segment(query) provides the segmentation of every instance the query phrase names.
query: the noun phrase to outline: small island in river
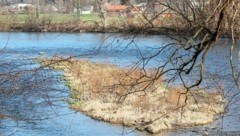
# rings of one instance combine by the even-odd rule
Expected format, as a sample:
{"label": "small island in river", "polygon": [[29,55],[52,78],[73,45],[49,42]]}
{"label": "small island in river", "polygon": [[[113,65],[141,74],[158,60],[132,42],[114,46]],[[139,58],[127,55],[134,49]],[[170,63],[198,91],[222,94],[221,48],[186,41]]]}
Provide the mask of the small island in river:
{"label": "small island in river", "polygon": [[136,69],[132,71],[128,69],[120,68],[114,65],[89,62],[85,60],[65,59],[58,57],[51,59],[37,59],[43,65],[58,70],[63,70],[66,81],[66,85],[71,89],[71,99],[69,100],[69,104],[72,109],[83,113],[95,119],[111,123],[134,127],[140,130],[144,130],[151,133],[159,133],[164,130],[180,128],[201,125],[213,122],[219,114],[224,112],[224,108],[226,101],[219,93],[208,93],[202,90],[197,90],[190,93],[182,88],[170,87],[166,87],[163,82],[159,79],[151,83],[151,87],[147,85],[153,78],[144,76],[143,75],[140,70]]}

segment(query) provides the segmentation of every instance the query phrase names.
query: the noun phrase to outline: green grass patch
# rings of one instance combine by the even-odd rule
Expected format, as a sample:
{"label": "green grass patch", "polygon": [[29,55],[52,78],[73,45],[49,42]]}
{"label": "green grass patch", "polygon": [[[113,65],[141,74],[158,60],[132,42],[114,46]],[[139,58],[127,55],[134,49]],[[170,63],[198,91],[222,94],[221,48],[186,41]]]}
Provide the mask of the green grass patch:
{"label": "green grass patch", "polygon": [[[39,19],[39,21],[43,21],[50,22],[54,24],[55,23],[64,23],[73,22],[78,20],[78,17],[76,14],[40,14]],[[30,20],[36,19],[36,16],[33,14],[27,15],[29,14],[14,14],[10,15],[11,14],[7,15],[0,15],[0,23],[14,23],[21,24],[25,23]],[[85,15],[80,15],[80,17],[79,19],[82,21],[96,21],[100,20],[98,16],[94,14],[87,14]]]}

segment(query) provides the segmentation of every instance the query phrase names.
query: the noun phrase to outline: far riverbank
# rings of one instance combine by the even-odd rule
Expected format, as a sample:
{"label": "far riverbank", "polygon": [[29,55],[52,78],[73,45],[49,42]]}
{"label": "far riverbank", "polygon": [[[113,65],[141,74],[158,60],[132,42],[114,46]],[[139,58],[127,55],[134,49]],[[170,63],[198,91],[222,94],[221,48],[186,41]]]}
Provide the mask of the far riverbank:
{"label": "far riverbank", "polygon": [[117,33],[138,34],[143,34],[164,35],[174,35],[178,36],[183,34],[185,35],[190,34],[188,35],[193,35],[198,28],[192,27],[194,28],[183,27],[165,26],[153,26],[149,24],[142,25],[136,24],[128,25],[130,24],[120,24],[122,25],[116,24],[104,25],[98,22],[78,21],[77,22],[61,23],[48,23],[44,22],[38,23],[34,22],[16,23],[0,23],[0,32],[50,32],[71,33]]}

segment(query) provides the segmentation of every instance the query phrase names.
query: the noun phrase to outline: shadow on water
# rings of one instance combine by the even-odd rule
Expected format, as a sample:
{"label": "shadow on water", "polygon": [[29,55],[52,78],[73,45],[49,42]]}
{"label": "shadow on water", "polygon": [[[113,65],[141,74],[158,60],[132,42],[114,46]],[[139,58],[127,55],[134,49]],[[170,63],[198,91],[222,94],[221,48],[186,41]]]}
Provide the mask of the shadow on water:
{"label": "shadow on water", "polygon": [[[67,100],[69,93],[69,89],[64,86],[64,81],[61,77],[62,73],[46,69],[38,69],[38,64],[31,59],[39,56],[50,57],[55,55],[70,56],[74,56],[81,58],[88,59],[92,61],[112,63],[122,67],[130,66],[143,56],[147,56],[152,54],[168,39],[161,36],[148,36],[132,39],[134,37],[128,36],[126,37],[119,34],[70,34],[48,33],[0,33],[0,47],[2,48],[6,45],[6,41],[8,41],[6,48],[0,52],[1,59],[0,66],[1,73],[5,73],[9,72],[13,75],[20,71],[27,71],[20,74],[19,78],[8,77],[0,78],[1,95],[0,106],[1,113],[9,116],[4,119],[0,119],[0,135],[8,135],[12,134],[17,135],[67,135],[122,135],[123,128],[118,125],[114,125],[94,120],[80,113],[75,112],[68,108]],[[206,78],[212,79],[215,76],[214,80],[203,82],[204,86],[209,86],[218,83],[228,99],[232,98],[233,95],[238,94],[237,90],[233,86],[231,78],[229,75],[230,71],[229,65],[229,56],[226,52],[229,48],[227,40],[226,44],[221,44],[210,50],[208,54],[205,65],[207,69],[205,68]],[[214,123],[204,126],[163,132],[162,135],[201,135],[207,132],[215,134],[226,133],[240,132],[240,102],[239,95],[236,96],[228,108],[228,111],[223,119],[217,119]],[[165,53],[160,55],[148,63],[151,68],[164,62],[164,59],[172,49],[168,49]],[[151,135],[143,132],[135,131],[127,135]],[[2,92],[7,92],[9,88],[14,88],[12,93],[7,95]],[[125,128],[126,132],[131,132],[132,128]],[[10,83],[16,81],[15,87]],[[237,49],[234,55],[237,56]],[[36,84],[33,88],[32,84]]]}

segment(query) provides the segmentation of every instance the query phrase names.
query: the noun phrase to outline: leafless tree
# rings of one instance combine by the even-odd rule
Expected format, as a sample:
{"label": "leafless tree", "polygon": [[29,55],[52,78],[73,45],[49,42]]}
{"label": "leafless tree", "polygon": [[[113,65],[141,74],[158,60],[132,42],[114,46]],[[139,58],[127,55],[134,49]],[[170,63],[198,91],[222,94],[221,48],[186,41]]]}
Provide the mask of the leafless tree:
{"label": "leafless tree", "polygon": [[[240,90],[239,81],[240,72],[238,67],[234,61],[240,58],[233,58],[233,53],[237,46],[238,39],[240,38],[239,23],[239,15],[240,2],[233,0],[223,0],[217,1],[197,0],[193,2],[192,0],[180,0],[176,1],[172,0],[156,0],[153,2],[154,6],[163,9],[152,16],[142,13],[143,20],[147,23],[141,28],[133,31],[134,35],[130,43],[135,43],[134,38],[137,36],[146,32],[154,32],[164,34],[169,40],[163,45],[157,48],[151,48],[153,53],[149,54],[142,50],[138,49],[138,53],[141,57],[129,71],[129,74],[136,70],[141,70],[140,78],[128,84],[122,84],[127,90],[123,93],[117,102],[122,102],[130,94],[143,91],[144,92],[151,88],[154,82],[166,75],[166,82],[170,84],[175,80],[180,80],[181,85],[186,89],[186,93],[191,93],[191,89],[193,89],[200,86],[204,79],[205,75],[205,61],[207,53],[216,46],[223,36],[229,38],[231,43],[229,63],[231,68],[231,75],[236,87]],[[49,74],[42,66],[29,69],[27,66],[34,63],[29,59],[25,63],[13,62],[3,59],[0,64],[1,73],[0,74],[1,97],[6,97],[10,94],[16,94],[20,93],[27,94],[38,94],[45,98],[44,92],[31,92],[32,88],[36,88],[41,84],[45,84],[43,85],[50,83],[47,79],[51,79],[53,75]],[[154,25],[154,21],[166,13],[171,15],[169,18],[170,22],[166,22],[159,26]],[[148,65],[152,62],[158,62],[157,66],[152,69],[151,73],[147,72],[149,71]],[[188,82],[190,80],[187,77],[197,75],[194,81]],[[141,89],[136,90],[135,85],[142,85]],[[163,55],[167,58],[162,59],[161,55]],[[8,109],[2,106],[3,111]],[[22,92],[22,90],[29,90],[26,92]],[[0,53],[5,53],[2,49]]]}
{"label": "leafless tree", "polygon": [[[0,50],[1,59],[0,66],[0,118],[8,118],[13,120],[21,122],[21,121],[32,122],[47,119],[50,114],[53,113],[47,114],[49,113],[38,110],[46,106],[51,108],[55,102],[60,101],[65,97],[64,90],[59,90],[51,86],[53,85],[51,84],[59,82],[60,75],[58,79],[58,74],[54,73],[49,69],[40,66],[35,59],[28,56],[21,55],[14,51],[10,51],[7,47],[8,41],[5,47]],[[54,109],[53,108],[52,112],[56,115],[58,113],[54,113]],[[56,95],[53,95],[54,91]]]}
{"label": "leafless tree", "polygon": [[[239,37],[239,33],[237,25],[240,23],[237,17],[239,12],[239,2],[231,0],[219,1],[211,1],[212,3],[207,2],[203,0],[199,1],[193,2],[189,0],[173,1],[168,0],[164,2],[160,1],[155,1],[155,5],[162,6],[166,9],[162,12],[151,18],[144,17],[147,21],[146,25],[142,32],[141,28],[137,33],[141,33],[144,31],[155,31],[159,32],[164,31],[170,34],[165,35],[170,38],[173,42],[168,43],[159,49],[158,48],[156,53],[142,58],[138,65],[142,64],[142,70],[145,71],[145,67],[149,61],[150,61],[163,53],[167,50],[171,50],[168,58],[160,65],[156,71],[154,79],[158,79],[163,75],[167,73],[175,73],[174,78],[179,75],[185,88],[190,89],[199,85],[202,81],[203,77],[204,63],[206,55],[209,50],[215,46],[219,39],[223,37],[228,37],[232,39],[232,52],[236,45],[236,41]],[[166,24],[156,27],[153,23],[153,21],[166,12],[174,14],[174,17],[171,17],[170,26],[165,26]],[[191,74],[194,68],[197,68],[199,73],[199,78],[194,82],[190,84],[187,84],[182,76]],[[169,64],[171,66],[169,69]],[[171,36],[176,35],[178,36]]]}
{"label": "leafless tree", "polygon": [[[145,32],[159,33],[167,37],[168,39],[165,43],[159,47],[150,47],[151,53],[136,47],[138,53],[141,57],[129,71],[127,74],[130,74],[134,71],[141,70],[141,76],[133,82],[125,84],[120,84],[126,89],[125,93],[120,96],[119,102],[124,101],[128,95],[139,92],[146,92],[150,91],[153,84],[159,79],[163,78],[165,82],[170,85],[178,84],[184,87],[187,91],[182,94],[190,94],[201,86],[205,82],[206,84],[206,78],[212,79],[211,83],[214,82],[219,84],[220,80],[225,76],[231,75],[235,87],[240,91],[239,82],[239,64],[235,62],[240,59],[233,55],[238,46],[240,32],[239,29],[239,10],[240,6],[238,1],[230,0],[213,1],[201,0],[191,1],[193,0],[181,0],[177,1],[171,0],[156,0],[151,3],[157,11],[153,16],[148,16],[148,13],[142,13],[142,19],[146,22],[144,26],[139,29],[135,29],[130,33],[135,35],[131,37],[132,39],[126,47],[127,48],[132,44],[137,45],[135,42],[135,38],[140,35],[147,33]],[[224,76],[219,76],[217,81],[215,75],[207,76],[208,70],[206,70],[212,66],[206,66],[206,57],[211,50],[212,50],[222,42],[223,38],[230,40],[229,50],[226,50],[226,54],[229,54],[229,60],[228,64],[231,71],[230,73],[228,69],[224,69],[225,73]],[[164,21],[159,25],[154,24],[154,20]],[[240,92],[232,92],[232,98],[236,97]],[[138,85],[142,85],[142,89],[135,89]],[[157,63],[152,68],[151,64],[152,62]],[[160,19],[168,19],[168,22],[164,22],[165,20]],[[150,67],[151,71],[149,74],[149,68]],[[215,65],[213,62],[211,65]]]}

